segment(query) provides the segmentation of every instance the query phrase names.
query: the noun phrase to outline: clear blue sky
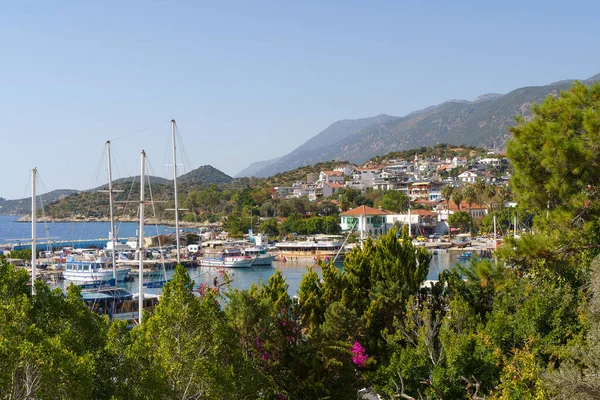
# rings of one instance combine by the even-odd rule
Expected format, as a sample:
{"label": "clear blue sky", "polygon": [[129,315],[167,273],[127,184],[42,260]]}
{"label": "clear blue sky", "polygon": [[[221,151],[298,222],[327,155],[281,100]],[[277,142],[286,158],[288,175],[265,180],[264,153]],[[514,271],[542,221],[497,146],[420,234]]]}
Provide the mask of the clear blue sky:
{"label": "clear blue sky", "polygon": [[32,1],[5,2],[0,10],[0,108],[2,148],[2,198],[27,197],[30,168],[38,167],[46,190],[63,188],[86,189],[106,182],[101,159],[105,142],[153,126],[141,134],[112,142],[118,166],[115,177],[136,175],[140,149],[145,148],[156,175],[168,176],[169,119],[176,118],[186,154],[186,171],[208,163],[232,176],[252,162],[283,156],[337,120],[385,114],[400,115],[453,98],[470,99],[488,92],[504,93],[521,86],[540,85],[568,78],[584,79],[600,72],[600,54],[596,51],[600,30],[597,23],[600,7],[599,2],[499,1],[214,1],[92,1]]}

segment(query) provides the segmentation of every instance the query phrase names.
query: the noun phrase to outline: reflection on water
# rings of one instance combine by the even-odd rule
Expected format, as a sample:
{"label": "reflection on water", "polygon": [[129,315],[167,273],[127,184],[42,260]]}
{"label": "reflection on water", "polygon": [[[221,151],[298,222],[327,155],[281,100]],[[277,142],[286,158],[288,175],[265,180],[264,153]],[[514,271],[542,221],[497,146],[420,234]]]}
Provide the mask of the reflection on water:
{"label": "reflection on water", "polygon": [[[281,262],[275,261],[272,266],[244,268],[234,268],[226,270],[231,279],[231,287],[241,289],[248,289],[253,283],[257,283],[261,281],[267,282],[270,276],[274,274],[276,270],[280,270],[289,286],[288,292],[292,296],[297,294],[302,277],[309,267],[313,267],[316,272],[321,276],[321,269],[319,265],[307,260],[308,261],[290,262]],[[457,256],[460,252],[449,252],[432,255],[429,272],[427,276],[427,280],[437,280],[440,272],[457,264],[465,265],[470,261],[466,260],[457,260]],[[198,267],[187,269],[190,276],[197,284],[201,283],[205,283],[212,287],[215,277],[219,277],[219,270],[212,267]],[[137,272],[133,269],[131,274],[135,276],[133,282],[126,282],[119,285],[134,293],[138,292]],[[161,292],[161,289],[151,288],[144,288],[144,292],[157,294]],[[67,283],[63,281],[52,287],[66,287]],[[168,278],[173,275],[174,269],[166,270],[166,274]]]}
{"label": "reflection on water", "polygon": [[465,259],[457,259],[457,256],[462,252],[454,251],[449,251],[447,252],[433,254],[430,265],[429,272],[427,276],[427,280],[437,280],[440,274],[443,270],[451,268],[457,264],[462,265],[468,265],[471,260]]}

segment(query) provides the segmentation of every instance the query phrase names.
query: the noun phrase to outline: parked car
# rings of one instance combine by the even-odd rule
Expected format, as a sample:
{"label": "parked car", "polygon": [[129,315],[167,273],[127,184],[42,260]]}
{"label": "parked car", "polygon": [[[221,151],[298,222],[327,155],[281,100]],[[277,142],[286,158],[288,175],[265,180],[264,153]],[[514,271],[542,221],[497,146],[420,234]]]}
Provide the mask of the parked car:
{"label": "parked car", "polygon": [[156,259],[162,258],[160,257],[166,255],[166,250],[162,249],[164,250],[156,250],[152,251],[152,257]]}

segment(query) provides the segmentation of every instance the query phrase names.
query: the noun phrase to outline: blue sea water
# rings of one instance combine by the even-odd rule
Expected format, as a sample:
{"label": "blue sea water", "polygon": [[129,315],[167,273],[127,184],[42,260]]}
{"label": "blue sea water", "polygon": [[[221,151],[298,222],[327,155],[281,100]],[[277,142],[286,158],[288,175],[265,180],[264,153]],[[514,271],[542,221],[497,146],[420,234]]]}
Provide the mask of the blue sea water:
{"label": "blue sea water", "polygon": [[[52,241],[72,241],[92,239],[104,239],[108,240],[110,229],[110,223],[106,222],[38,222],[36,226],[37,241],[41,242]],[[0,215],[0,244],[14,244],[29,243],[31,239],[32,230],[30,222],[17,222],[20,217],[12,216]],[[134,222],[120,222],[115,224],[119,239],[134,238],[137,234],[138,224]],[[173,233],[176,228],[160,225],[146,225],[144,231],[144,235],[151,236]]]}

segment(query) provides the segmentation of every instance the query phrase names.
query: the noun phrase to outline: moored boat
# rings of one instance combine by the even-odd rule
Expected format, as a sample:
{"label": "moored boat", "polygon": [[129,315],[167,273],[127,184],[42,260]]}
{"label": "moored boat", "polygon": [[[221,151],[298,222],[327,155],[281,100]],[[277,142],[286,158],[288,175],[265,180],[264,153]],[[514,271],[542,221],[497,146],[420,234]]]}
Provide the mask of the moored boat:
{"label": "moored boat", "polygon": [[232,268],[238,268],[251,267],[255,260],[254,257],[242,255],[240,248],[229,248],[231,249],[226,249],[219,253],[207,253],[198,261],[201,266]]}
{"label": "moored boat", "polygon": [[264,246],[260,246],[256,245],[258,246],[246,247],[241,250],[242,255],[247,256],[253,257],[254,259],[252,266],[268,266],[272,265],[273,260],[275,259],[276,255],[268,254],[266,249]]}
{"label": "moored boat", "polygon": [[342,262],[345,255],[343,236],[335,235],[318,235],[310,237],[303,241],[288,241],[274,244],[278,250],[277,254],[281,260],[300,259],[326,260],[333,259],[337,262]]}
{"label": "moored boat", "polygon": [[[113,278],[113,270],[111,265],[103,262],[95,261],[75,261],[67,259],[66,263],[64,265],[63,275],[64,279],[77,283],[109,282]],[[116,271],[117,282],[123,282],[129,274],[130,270],[129,268],[117,268]]]}

